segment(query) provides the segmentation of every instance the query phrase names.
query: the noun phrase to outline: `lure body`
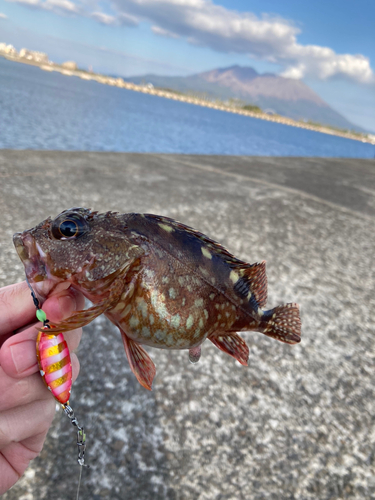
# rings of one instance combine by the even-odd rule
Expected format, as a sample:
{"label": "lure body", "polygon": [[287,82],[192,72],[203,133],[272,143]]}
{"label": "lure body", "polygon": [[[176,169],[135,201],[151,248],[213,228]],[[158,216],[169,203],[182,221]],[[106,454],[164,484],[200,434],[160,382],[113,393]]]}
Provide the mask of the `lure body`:
{"label": "lure body", "polygon": [[69,404],[69,400],[72,384],[72,367],[69,349],[62,333],[54,334],[48,333],[48,328],[43,328],[38,334],[36,345],[37,356],[40,373],[45,383],[57,401],[62,404]]}

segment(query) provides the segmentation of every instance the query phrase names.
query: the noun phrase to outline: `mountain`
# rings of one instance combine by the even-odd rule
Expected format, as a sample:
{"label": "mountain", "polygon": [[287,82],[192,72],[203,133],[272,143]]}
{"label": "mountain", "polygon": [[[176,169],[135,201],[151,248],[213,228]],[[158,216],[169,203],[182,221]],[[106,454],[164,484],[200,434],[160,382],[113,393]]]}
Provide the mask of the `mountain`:
{"label": "mountain", "polygon": [[207,95],[212,98],[218,98],[224,100],[236,98],[247,104],[253,104],[259,106],[262,110],[299,120],[307,120],[344,129],[356,130],[360,132],[367,132],[367,131],[351,123],[343,116],[334,110],[312,90],[300,80],[286,78],[270,73],[260,74],[252,68],[235,65],[227,68],[221,68],[185,77],[171,77],[149,74],[127,78],[125,79],[138,84],[143,82],[150,83],[157,87],[167,88],[183,92],[194,92]]}

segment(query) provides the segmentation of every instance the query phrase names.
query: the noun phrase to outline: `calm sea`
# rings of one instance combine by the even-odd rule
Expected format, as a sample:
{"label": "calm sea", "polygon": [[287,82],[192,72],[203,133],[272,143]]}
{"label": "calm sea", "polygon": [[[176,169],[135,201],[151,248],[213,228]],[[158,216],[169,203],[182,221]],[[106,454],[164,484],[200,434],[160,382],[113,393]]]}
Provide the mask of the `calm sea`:
{"label": "calm sea", "polygon": [[8,61],[0,57],[0,148],[25,149],[74,150],[132,152],[192,153],[203,154],[310,156],[374,158],[375,147],[368,144],[237,115],[130,91],[45,71],[35,67]]}

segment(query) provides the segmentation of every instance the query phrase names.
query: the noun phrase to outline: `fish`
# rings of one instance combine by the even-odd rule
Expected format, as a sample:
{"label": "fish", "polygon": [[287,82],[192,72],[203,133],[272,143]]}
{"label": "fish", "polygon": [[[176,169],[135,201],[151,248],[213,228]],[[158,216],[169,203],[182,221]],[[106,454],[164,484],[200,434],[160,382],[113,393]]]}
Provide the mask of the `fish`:
{"label": "fish", "polygon": [[202,233],[169,217],[151,214],[110,212],[102,213],[86,208],[75,207],[64,211],[53,219],[49,217],[33,228],[13,235],[13,243],[25,268],[26,276],[42,303],[49,296],[69,287],[76,289],[92,302],[92,307],[74,313],[67,319],[49,329],[48,334],[57,334],[87,325],[102,313],[119,328],[129,365],[140,384],[150,391],[156,371],[154,363],[142,345],[163,349],[188,349],[190,363],[197,363],[201,356],[201,345],[208,339],[220,350],[231,356],[244,366],[248,364],[249,348],[238,332],[255,331],[287,344],[298,344],[301,339],[301,323],[298,304],[289,303],[267,310],[267,281],[265,261],[250,264],[237,258],[220,244]]}

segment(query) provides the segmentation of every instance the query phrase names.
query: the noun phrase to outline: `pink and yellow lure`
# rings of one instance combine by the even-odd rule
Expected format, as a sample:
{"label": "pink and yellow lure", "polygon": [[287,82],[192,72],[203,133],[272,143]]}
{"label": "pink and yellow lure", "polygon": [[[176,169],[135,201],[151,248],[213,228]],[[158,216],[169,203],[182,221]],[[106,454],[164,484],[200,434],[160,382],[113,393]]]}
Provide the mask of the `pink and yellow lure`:
{"label": "pink and yellow lure", "polygon": [[40,373],[47,387],[58,402],[63,405],[69,405],[69,400],[71,392],[72,382],[72,368],[70,355],[68,346],[62,333],[57,334],[48,334],[48,326],[44,326],[42,330],[39,331],[36,343],[36,351]]}
{"label": "pink and yellow lure", "polygon": [[79,497],[79,491],[81,482],[82,466],[88,467],[85,462],[86,435],[83,427],[80,426],[69,403],[72,385],[72,367],[69,349],[62,332],[52,334],[48,331],[54,327],[50,324],[44,311],[39,306],[39,302],[26,276],[26,281],[30,289],[32,298],[36,309],[36,318],[43,323],[43,327],[38,331],[38,335],[36,341],[36,351],[38,364],[41,375],[48,389],[50,390],[56,401],[60,403],[65,413],[77,429],[77,435],[78,457],[77,461],[80,466],[80,472],[77,493],[77,500]]}
{"label": "pink and yellow lure", "polygon": [[54,397],[61,405],[65,413],[77,429],[78,462],[80,466],[85,466],[85,458],[86,436],[83,427],[80,426],[69,403],[72,385],[72,367],[69,349],[62,333],[53,334],[49,333],[49,329],[54,327],[50,326],[44,311],[38,308],[37,299],[32,291],[33,300],[37,307],[37,317],[45,325],[39,330],[36,342],[36,352],[40,373],[47,387],[51,392]]}

